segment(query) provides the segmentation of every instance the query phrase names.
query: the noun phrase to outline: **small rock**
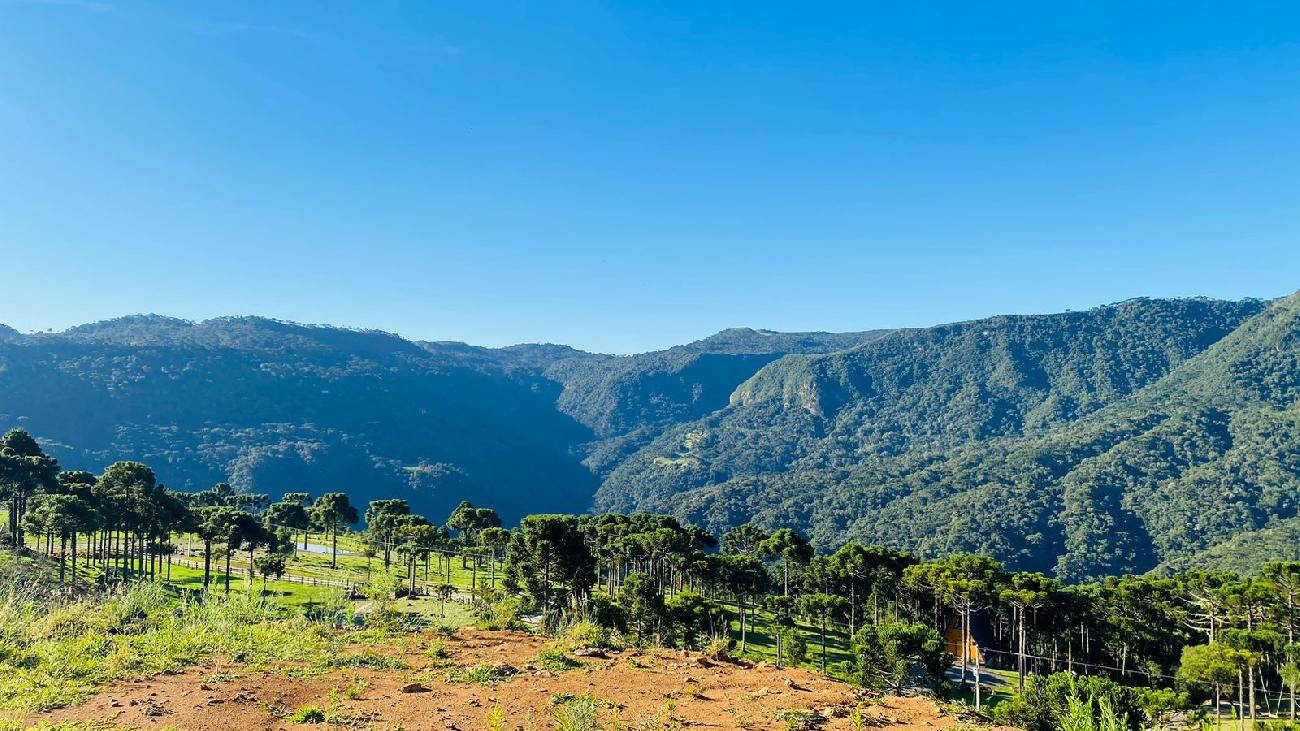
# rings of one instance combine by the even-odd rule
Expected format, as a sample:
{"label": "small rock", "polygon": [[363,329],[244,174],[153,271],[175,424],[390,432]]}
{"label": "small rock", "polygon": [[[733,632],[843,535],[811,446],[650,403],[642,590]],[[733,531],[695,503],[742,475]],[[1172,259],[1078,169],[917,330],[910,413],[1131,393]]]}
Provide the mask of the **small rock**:
{"label": "small rock", "polygon": [[211,691],[214,689],[209,685],[205,683],[199,686],[199,689],[205,691]]}
{"label": "small rock", "polygon": [[577,657],[606,658],[607,654],[602,649],[593,647],[582,647],[572,651],[572,654]]}
{"label": "small rock", "polygon": [[406,693],[421,693],[430,692],[431,689],[419,682],[406,684],[400,688],[401,692]]}
{"label": "small rock", "polygon": [[116,699],[112,699],[110,702],[110,707],[121,707],[121,705],[120,701]]}

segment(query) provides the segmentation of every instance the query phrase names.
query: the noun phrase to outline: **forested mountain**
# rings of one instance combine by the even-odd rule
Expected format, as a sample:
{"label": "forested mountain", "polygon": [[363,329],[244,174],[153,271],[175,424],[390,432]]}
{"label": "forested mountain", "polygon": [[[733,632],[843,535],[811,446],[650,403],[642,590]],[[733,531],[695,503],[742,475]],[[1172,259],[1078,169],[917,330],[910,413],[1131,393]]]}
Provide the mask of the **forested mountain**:
{"label": "forested mountain", "polygon": [[819,358],[787,358],[738,389],[731,407],[709,418],[679,427],[617,469],[598,493],[598,505],[668,509],[711,525],[755,516],[763,523],[800,526],[824,546],[849,538],[886,543],[933,555],[959,551],[985,552],[1072,579],[1150,569],[1295,516],[1300,476],[1296,401],[1300,347],[1299,295],[1275,302],[1134,301],[1092,311],[1034,318],[1002,318],[918,331],[899,332],[845,353]]}
{"label": "forested mountain", "polygon": [[592,429],[598,440],[587,446],[587,465],[598,473],[605,473],[640,446],[645,445],[674,424],[702,417],[726,406],[735,388],[773,361],[787,354],[826,353],[841,350],[878,338],[889,331],[880,330],[854,333],[783,333],[734,327],[699,341],[665,350],[623,357],[559,359],[546,369],[545,376],[565,386],[557,402],[560,410]]}
{"label": "forested mountain", "polygon": [[298,325],[256,318],[226,318],[197,323],[153,316],[123,318],[46,335],[0,330],[0,428],[19,425],[42,437],[67,468],[97,469],[123,456],[150,462],[171,487],[195,490],[223,480],[253,491],[346,489],[361,498],[401,496],[429,515],[447,511],[462,499],[497,507],[508,521],[526,513],[587,509],[669,512],[717,531],[752,520],[770,528],[795,527],[827,550],[847,539],[882,543],[934,557],[969,550],[1073,579],[1183,565],[1193,556],[1228,563],[1271,544],[1297,514],[1300,360],[1300,301],[1134,300],[1081,312],[992,318],[929,328],[840,334],[733,330],[668,350],[625,357],[587,353],[554,344],[491,349],[446,342],[413,343],[390,334]]}
{"label": "forested mountain", "polygon": [[58,335],[29,335],[0,345],[0,423],[22,426],[51,441],[50,450],[69,468],[99,469],[115,459],[134,458],[156,466],[163,481],[176,489],[202,489],[222,480],[244,489],[272,492],[345,488],[362,496],[403,496],[431,510],[449,509],[468,494],[511,508],[511,515],[563,505],[579,510],[586,506],[595,480],[572,456],[572,446],[589,438],[589,430],[553,409],[559,386],[502,375],[501,370],[434,356],[415,344],[385,333],[302,326],[255,318],[229,318],[196,323],[157,317],[133,317],[74,328]]}
{"label": "forested mountain", "polygon": [[785,349],[812,353],[858,343],[870,335],[788,334],[733,330],[671,351],[619,358],[555,345],[523,345],[490,350],[460,343],[413,343],[386,333],[300,325],[259,318],[223,318],[197,323],[157,316],[135,316],[75,327],[63,333],[22,335],[9,328],[0,329],[0,427],[21,426],[51,442],[47,447],[69,468],[100,469],[117,458],[139,459],[157,467],[163,482],[176,489],[203,489],[220,480],[253,491],[346,489],[361,498],[405,496],[422,511],[438,515],[465,499],[497,506],[509,520],[527,513],[584,510],[589,504],[598,480],[581,461],[605,439],[619,439],[629,432],[652,436],[675,420],[695,417],[724,405],[733,388]]}
{"label": "forested mountain", "polygon": [[1300,561],[1300,518],[1287,518],[1271,521],[1268,527],[1240,533],[1203,551],[1176,555],[1158,566],[1154,573],[1165,574],[1193,570],[1228,571],[1241,575],[1256,575],[1262,566],[1271,561]]}

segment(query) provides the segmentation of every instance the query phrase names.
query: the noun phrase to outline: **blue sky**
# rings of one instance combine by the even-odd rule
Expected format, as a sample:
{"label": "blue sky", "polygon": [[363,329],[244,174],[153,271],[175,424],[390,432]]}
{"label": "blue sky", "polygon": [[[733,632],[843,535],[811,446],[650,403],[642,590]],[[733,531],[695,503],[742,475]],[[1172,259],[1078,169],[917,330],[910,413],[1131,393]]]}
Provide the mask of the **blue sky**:
{"label": "blue sky", "polygon": [[0,258],[6,269],[0,320],[22,330],[45,329],[143,311],[195,318],[240,313],[389,330],[412,338],[465,340],[487,345],[549,340],[607,352],[634,352],[691,340],[728,326],[832,330],[923,325],[1002,313],[1077,309],[1139,295],[1279,296],[1300,288],[1300,13],[1295,3],[927,3],[237,2],[97,0],[0,0]]}

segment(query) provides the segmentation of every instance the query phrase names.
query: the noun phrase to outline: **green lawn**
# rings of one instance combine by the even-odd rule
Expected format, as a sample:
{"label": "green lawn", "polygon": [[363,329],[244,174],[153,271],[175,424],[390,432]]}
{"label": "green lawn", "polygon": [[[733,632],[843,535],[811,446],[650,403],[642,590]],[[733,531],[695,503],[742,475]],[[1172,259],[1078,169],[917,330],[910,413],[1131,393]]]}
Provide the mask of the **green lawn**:
{"label": "green lawn", "polygon": [[[747,609],[746,649],[743,657],[757,661],[776,662],[776,640],[772,631],[774,627],[772,617],[760,611],[750,615]],[[847,633],[843,627],[828,627],[826,661],[828,673],[846,680],[850,679],[836,671],[836,664],[852,660]],[[821,664],[821,635],[818,627],[802,622],[795,622],[795,628],[804,638],[808,647],[808,658],[803,667],[820,670]],[[731,636],[735,641],[738,652],[741,640],[737,605],[728,601],[724,605],[731,616]]]}
{"label": "green lawn", "polygon": [[[308,609],[318,607],[339,594],[342,590],[327,586],[316,586],[281,580],[270,579],[266,583],[265,597],[270,601],[288,607],[301,607]],[[203,588],[203,570],[174,565],[171,569],[171,577],[166,583],[181,588],[197,591]],[[232,574],[230,582],[230,593],[262,592],[262,582],[259,578],[250,583],[246,575]],[[219,566],[214,566],[210,591],[223,594],[225,587],[225,580]]]}
{"label": "green lawn", "polygon": [[[997,705],[1014,697],[1018,689],[1018,677],[1016,672],[1012,670],[1004,670],[981,667],[981,683],[983,690],[981,701],[982,711],[989,711]],[[954,681],[954,687],[952,699],[966,704],[973,708],[974,702],[973,674],[968,674],[969,683],[967,690],[961,691],[958,681]]]}
{"label": "green lawn", "polygon": [[[363,546],[358,534],[347,533],[339,536],[339,549],[350,553],[340,553],[334,566],[331,553],[317,553],[301,550],[301,536],[298,540],[299,550],[288,560],[287,573],[297,576],[350,583],[360,585],[369,583],[374,572],[383,571],[382,555],[369,557],[359,554]],[[430,561],[427,573],[423,561],[417,567],[417,583],[433,585],[448,583],[460,589],[468,589],[475,577],[479,586],[492,585],[493,570],[487,566],[481,566],[476,572],[459,557],[450,557],[450,582],[446,581],[447,565],[445,557],[435,556]],[[178,536],[174,542],[183,549],[193,547],[193,555],[186,556],[190,560],[201,560],[201,543],[186,536]],[[393,555],[389,572],[404,579],[407,575],[407,568],[399,556]],[[247,553],[239,552],[232,559],[232,566],[247,568]],[[315,534],[310,537],[310,543],[320,546],[329,546],[329,537]],[[496,567],[496,583],[500,581],[502,571],[499,562]]]}

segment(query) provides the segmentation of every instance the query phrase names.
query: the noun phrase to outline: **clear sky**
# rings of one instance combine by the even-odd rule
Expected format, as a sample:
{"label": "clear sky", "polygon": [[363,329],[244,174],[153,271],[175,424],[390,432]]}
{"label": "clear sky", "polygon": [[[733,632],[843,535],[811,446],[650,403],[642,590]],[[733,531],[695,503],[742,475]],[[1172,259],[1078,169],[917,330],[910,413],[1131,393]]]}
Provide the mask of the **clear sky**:
{"label": "clear sky", "polygon": [[761,2],[532,2],[0,0],[0,321],[30,331],[148,311],[196,319],[237,313],[382,329],[421,339],[456,339],[489,345],[549,340],[607,352],[634,352],[691,340],[728,326],[836,330],[931,324],[1001,313],[1075,310],[1139,295],[1278,296],[1300,288],[1300,6],[1292,2]]}

